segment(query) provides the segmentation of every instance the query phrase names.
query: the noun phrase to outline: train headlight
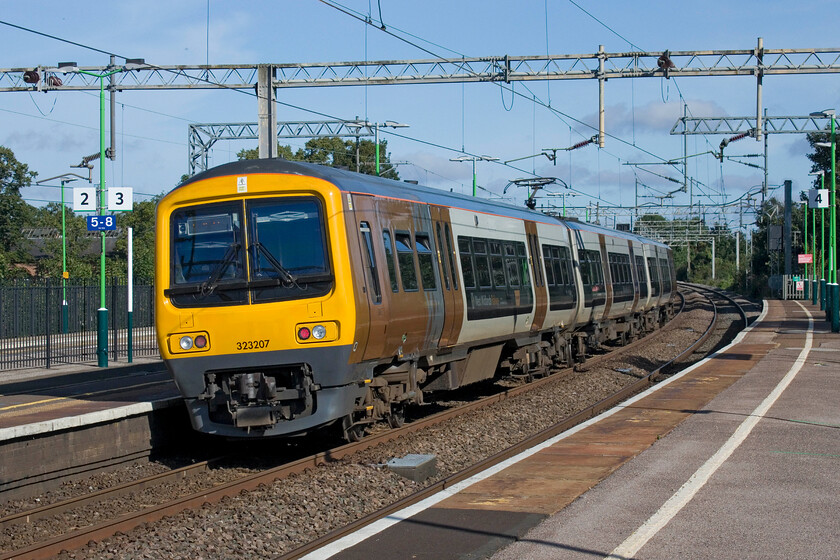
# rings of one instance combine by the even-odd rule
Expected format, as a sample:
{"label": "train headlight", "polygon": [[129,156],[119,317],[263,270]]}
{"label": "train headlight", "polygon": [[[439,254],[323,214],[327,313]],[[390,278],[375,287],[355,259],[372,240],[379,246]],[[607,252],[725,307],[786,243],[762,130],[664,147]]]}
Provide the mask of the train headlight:
{"label": "train headlight", "polygon": [[295,326],[296,340],[299,343],[309,344],[331,342],[339,339],[339,323],[334,321],[320,321],[316,323],[308,323],[298,324]]}
{"label": "train headlight", "polygon": [[211,346],[209,335],[207,332],[197,331],[199,332],[181,333],[174,333],[169,336],[167,345],[170,352],[174,354],[205,352],[209,351]]}

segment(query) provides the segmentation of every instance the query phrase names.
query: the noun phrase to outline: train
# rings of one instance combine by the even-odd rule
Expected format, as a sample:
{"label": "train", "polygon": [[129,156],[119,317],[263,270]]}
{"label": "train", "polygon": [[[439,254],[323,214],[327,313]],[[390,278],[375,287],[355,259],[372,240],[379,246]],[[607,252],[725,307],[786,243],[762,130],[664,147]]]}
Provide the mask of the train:
{"label": "train", "polygon": [[376,421],[400,427],[408,406],[424,403],[424,394],[451,390],[501,376],[539,377],[555,366],[573,366],[607,342],[622,344],[658,327],[674,314],[675,270],[669,246],[632,234],[507,204],[325,166],[275,159],[236,161],[207,170],[181,183],[159,201],[156,211],[155,323],[161,356],[185,401],[194,430],[228,438],[295,437],[333,429],[348,441],[358,440]]}

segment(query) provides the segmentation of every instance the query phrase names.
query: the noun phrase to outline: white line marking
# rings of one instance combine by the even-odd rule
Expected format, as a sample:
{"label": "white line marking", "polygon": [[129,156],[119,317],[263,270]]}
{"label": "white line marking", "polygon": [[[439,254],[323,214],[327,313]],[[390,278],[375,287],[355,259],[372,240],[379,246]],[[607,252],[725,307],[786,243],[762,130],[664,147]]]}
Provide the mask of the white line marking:
{"label": "white line marking", "polygon": [[663,506],[629,537],[606,557],[607,560],[622,560],[635,557],[639,550],[669,522],[696,494],[708,481],[716,471],[746,439],[753,429],[781,395],[804,365],[813,343],[813,317],[803,305],[796,301],[808,315],[809,326],[804,347],[785,376],[768,396],[753,411],[740,425],[734,433],[714,455],[692,475],[689,479]]}

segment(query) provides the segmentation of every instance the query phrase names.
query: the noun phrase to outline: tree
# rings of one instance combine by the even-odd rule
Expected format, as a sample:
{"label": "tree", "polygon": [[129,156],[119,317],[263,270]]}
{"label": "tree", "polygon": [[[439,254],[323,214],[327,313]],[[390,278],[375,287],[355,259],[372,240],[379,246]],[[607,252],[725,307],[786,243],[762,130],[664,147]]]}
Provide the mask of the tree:
{"label": "tree", "polygon": [[[360,140],[358,146],[358,159],[356,142],[335,137],[321,137],[308,140],[304,149],[292,150],[291,146],[278,145],[278,157],[292,161],[302,161],[352,170],[356,170],[357,164],[361,173],[375,175],[376,171],[375,157],[376,143],[369,140]],[[399,175],[395,168],[390,162],[390,155],[387,151],[387,141],[383,140],[380,143],[380,176],[391,179],[399,180]],[[239,160],[250,159],[258,159],[258,149],[244,149],[237,153]]]}
{"label": "tree", "polygon": [[29,208],[20,195],[20,189],[30,186],[37,173],[29,170],[28,166],[16,159],[13,152],[8,148],[0,145],[0,278],[7,276],[11,273],[9,269],[10,264],[20,259],[21,255],[22,228]]}

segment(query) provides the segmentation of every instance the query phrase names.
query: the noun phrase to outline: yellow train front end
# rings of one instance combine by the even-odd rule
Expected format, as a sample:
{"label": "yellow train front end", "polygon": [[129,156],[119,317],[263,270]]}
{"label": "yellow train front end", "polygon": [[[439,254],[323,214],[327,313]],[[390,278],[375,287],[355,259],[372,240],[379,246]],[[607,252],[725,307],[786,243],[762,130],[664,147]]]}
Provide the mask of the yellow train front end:
{"label": "yellow train front end", "polygon": [[255,162],[237,162],[212,169],[177,187],[159,202],[157,212],[155,311],[157,336],[161,354],[186,402],[195,430],[230,437],[264,437],[302,434],[348,416],[364,393],[364,383],[355,382],[352,363],[355,315],[350,259],[347,248],[341,194],[334,184],[314,176],[289,172],[278,159]]}

